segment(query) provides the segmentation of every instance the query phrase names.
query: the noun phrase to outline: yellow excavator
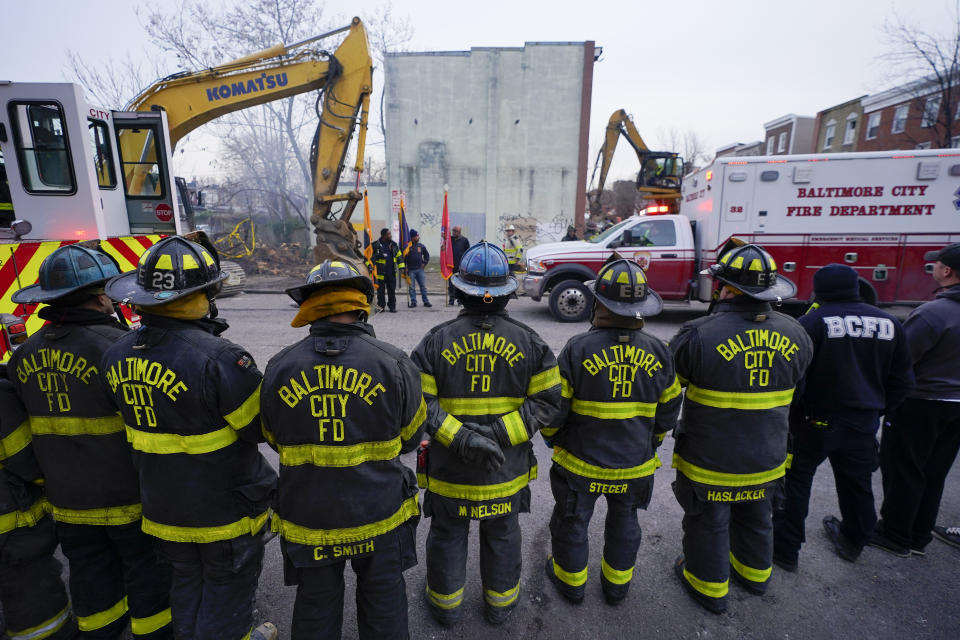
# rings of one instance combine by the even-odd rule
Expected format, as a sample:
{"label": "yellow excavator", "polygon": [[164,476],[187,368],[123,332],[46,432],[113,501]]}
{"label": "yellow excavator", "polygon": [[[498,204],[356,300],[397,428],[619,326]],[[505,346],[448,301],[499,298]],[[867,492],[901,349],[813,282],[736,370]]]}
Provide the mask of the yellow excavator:
{"label": "yellow excavator", "polygon": [[[204,70],[174,74],[158,81],[135,97],[126,107],[126,111],[165,111],[168,126],[170,150],[181,139],[199,126],[228,113],[314,90],[322,92],[317,101],[318,122],[311,149],[314,194],[311,219],[317,238],[314,257],[317,262],[330,258],[346,259],[362,265],[363,260],[356,234],[349,222],[355,206],[363,197],[356,189],[339,195],[336,191],[353,133],[358,128],[354,170],[362,172],[370,95],[372,91],[372,64],[365,27],[356,16],[349,25],[290,45],[280,44]],[[126,129],[117,133],[122,157],[145,155],[150,146],[149,130]],[[124,166],[126,182],[134,192],[149,192],[152,187],[149,161]],[[348,33],[333,54],[310,45],[344,32]],[[339,211],[333,212],[334,203],[343,203]]]}
{"label": "yellow excavator", "polygon": [[621,109],[611,115],[606,128],[604,144],[599,151],[591,178],[591,186],[598,171],[600,172],[598,185],[590,197],[589,208],[592,219],[602,214],[600,199],[618,141],[622,135],[636,152],[640,167],[636,182],[637,190],[643,194],[643,198],[648,201],[647,212],[666,214],[678,214],[681,192],[682,179],[684,174],[683,161],[677,153],[652,151],[647,147],[632,120],[625,110]]}

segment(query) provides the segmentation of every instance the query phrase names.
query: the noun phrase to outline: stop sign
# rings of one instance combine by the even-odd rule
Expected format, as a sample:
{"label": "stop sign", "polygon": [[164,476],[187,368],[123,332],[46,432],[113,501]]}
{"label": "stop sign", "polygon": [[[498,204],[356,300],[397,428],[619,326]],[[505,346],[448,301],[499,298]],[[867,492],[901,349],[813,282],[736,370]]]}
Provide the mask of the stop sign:
{"label": "stop sign", "polygon": [[168,222],[172,220],[173,215],[173,211],[170,205],[165,203],[161,203],[156,206],[155,211],[156,218],[162,222]]}

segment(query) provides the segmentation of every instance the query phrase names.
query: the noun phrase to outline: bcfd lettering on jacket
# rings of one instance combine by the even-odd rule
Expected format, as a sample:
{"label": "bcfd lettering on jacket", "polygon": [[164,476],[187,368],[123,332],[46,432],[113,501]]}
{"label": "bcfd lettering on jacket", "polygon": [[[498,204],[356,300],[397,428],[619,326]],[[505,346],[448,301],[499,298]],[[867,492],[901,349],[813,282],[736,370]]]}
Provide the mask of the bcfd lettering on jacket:
{"label": "bcfd lettering on jacket", "polygon": [[880,340],[888,341],[893,340],[895,333],[894,323],[890,319],[867,316],[848,315],[850,316],[832,316],[824,317],[823,320],[827,328],[827,338],[842,338],[847,337],[871,339],[875,337]]}
{"label": "bcfd lettering on jacket", "polygon": [[[491,332],[474,332],[465,335],[453,341],[449,347],[441,351],[441,356],[452,366],[456,364],[461,357],[466,356],[467,372],[493,372],[498,359],[501,358],[512,368],[517,362],[525,357],[524,353],[514,344]],[[475,353],[481,351],[490,352],[485,354]]]}
{"label": "bcfd lettering on jacket", "polygon": [[[302,370],[290,378],[288,384],[280,386],[277,392],[282,401],[291,408],[295,408],[304,397],[310,396],[311,410],[315,417],[326,417],[331,409],[335,409],[337,405],[331,403],[338,402],[343,412],[340,417],[345,415],[346,400],[349,394],[357,396],[369,405],[373,405],[374,399],[387,389],[379,382],[374,383],[372,376],[355,368],[323,364],[316,365],[311,369]],[[327,390],[343,391],[347,395],[337,394],[321,394],[317,396],[310,395],[322,389]]]}

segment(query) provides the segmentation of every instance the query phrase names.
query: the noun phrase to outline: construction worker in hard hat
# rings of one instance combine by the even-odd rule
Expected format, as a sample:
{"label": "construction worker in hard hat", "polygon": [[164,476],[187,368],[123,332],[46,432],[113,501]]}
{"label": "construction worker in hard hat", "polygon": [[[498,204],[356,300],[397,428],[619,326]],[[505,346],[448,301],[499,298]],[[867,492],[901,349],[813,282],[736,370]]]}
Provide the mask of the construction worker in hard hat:
{"label": "construction worker in hard hat", "polygon": [[129,333],[117,319],[112,301],[104,293],[104,283],[119,273],[118,265],[107,253],[71,243],[54,251],[40,265],[38,283],[18,290],[11,299],[18,304],[47,304],[37,314],[48,323],[13,352],[7,372],[29,414],[33,447],[43,475],[45,491],[56,526],[58,541],[69,564],[71,601],[82,635],[87,638],[120,638],[129,623],[135,638],[173,638],[169,607],[170,569],[157,560],[152,539],[141,531],[141,495],[124,428],[124,420],[102,392],[98,375],[103,355],[114,342]]}
{"label": "construction worker in hard hat", "polygon": [[52,518],[45,511],[41,473],[32,448],[29,418],[12,385],[6,378],[6,364],[0,366],[0,470],[0,603],[7,632],[4,637],[15,638],[45,638],[49,640],[67,640],[76,636],[77,624],[71,615],[71,609],[61,575],[62,565],[54,556],[58,543]]}
{"label": "construction worker in hard hat", "polygon": [[663,342],[642,330],[644,318],[657,315],[663,307],[660,297],[649,287],[643,270],[632,260],[618,259],[604,266],[593,283],[594,306],[590,330],[570,338],[558,357],[562,387],[562,406],[559,420],[540,431],[553,453],[550,481],[555,503],[550,523],[552,555],[547,558],[546,573],[562,595],[574,602],[583,601],[588,574],[588,526],[598,497],[606,497],[607,510],[600,578],[605,600],[613,606],[625,599],[633,576],[641,534],[636,510],[645,509],[651,500],[654,470],[661,465],[655,451],[668,431],[674,429],[681,404],[681,390],[674,371],[672,354]]}
{"label": "construction worker in hard hat", "polygon": [[178,237],[166,237],[142,254],[136,270],[112,278],[105,287],[111,299],[133,307],[141,316],[141,328],[118,339],[105,353],[100,366],[101,386],[119,409],[138,472],[143,504],[143,531],[155,537],[157,550],[173,567],[173,585],[170,595],[173,625],[177,640],[232,639],[276,639],[277,629],[268,623],[252,630],[254,601],[262,561],[267,519],[276,488],[276,474],[256,446],[263,440],[259,421],[260,374],[249,352],[220,336],[229,326],[216,316],[215,297],[226,275],[220,270],[214,250]]}
{"label": "construction worker in hard hat", "polygon": [[523,253],[524,249],[522,239],[516,233],[516,228],[512,223],[505,226],[505,236],[504,251],[506,255],[511,272],[514,272],[523,270]]}
{"label": "construction worker in hard hat", "polygon": [[464,308],[457,317],[432,328],[411,354],[419,369],[428,412],[427,431],[433,439],[417,458],[420,486],[425,489],[424,514],[432,520],[426,544],[427,573],[426,596],[429,609],[438,621],[448,626],[461,618],[465,594],[467,549],[471,519],[479,521],[480,567],[486,618],[492,625],[504,622],[519,602],[521,567],[521,535],[518,513],[529,511],[530,495],[529,482],[536,477],[536,464],[530,440],[537,431],[554,423],[560,405],[560,379],[556,361],[549,347],[533,330],[509,317],[505,306],[519,285],[510,272],[505,253],[493,244],[481,242],[464,252],[459,271],[451,279]]}
{"label": "construction worker in hard hat", "polygon": [[793,298],[797,287],[778,272],[772,256],[757,245],[748,244],[727,249],[704,274],[711,276],[721,289],[713,314],[685,323],[670,342],[679,379],[686,388],[683,417],[675,432],[673,466],[677,472],[673,489],[683,511],[683,553],[673,567],[681,583],[698,603],[715,614],[726,610],[730,575],[750,594],[764,594],[772,572],[773,534],[772,514],[774,491],[780,488],[787,464],[788,414],[795,389],[813,356],[811,339],[796,320],[771,308],[770,302]]}
{"label": "construction worker in hard hat", "polygon": [[326,260],[309,271],[305,284],[286,290],[299,307],[291,326],[310,326],[308,335],[272,358],[265,369],[261,397],[262,422],[267,440],[279,452],[280,478],[273,528],[280,534],[286,584],[298,586],[292,624],[292,639],[340,638],[344,597],[343,573],[348,558],[357,577],[357,616],[360,639],[402,639],[408,637],[406,589],[402,572],[416,564],[416,527],[419,520],[418,491],[415,473],[401,462],[399,455],[414,450],[420,441],[427,412],[416,365],[399,349],[375,338],[373,327],[367,323],[374,291],[371,279],[346,262]]}

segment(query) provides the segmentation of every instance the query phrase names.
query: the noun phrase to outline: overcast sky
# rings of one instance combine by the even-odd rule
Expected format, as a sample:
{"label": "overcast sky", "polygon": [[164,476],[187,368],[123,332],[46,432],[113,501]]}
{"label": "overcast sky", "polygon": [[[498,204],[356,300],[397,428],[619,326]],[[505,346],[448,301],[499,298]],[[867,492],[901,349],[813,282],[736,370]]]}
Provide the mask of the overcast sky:
{"label": "overcast sky", "polygon": [[[772,0],[658,0],[484,0],[479,2],[416,0],[394,0],[394,13],[408,17],[415,31],[409,50],[464,50],[478,46],[522,46],[524,42],[594,40],[603,50],[602,60],[595,65],[590,138],[590,167],[602,139],[603,128],[610,113],[623,106],[632,116],[650,148],[665,146],[669,129],[697,131],[710,151],[731,142],[749,142],[763,137],[763,123],[789,113],[813,116],[820,110],[858,96],[886,89],[897,82],[876,58],[889,48],[880,26],[895,13],[932,32],[950,24],[953,0],[809,0],[789,3]],[[0,0],[3,34],[0,38],[0,78],[21,81],[62,81],[69,78],[66,50],[74,50],[91,62],[128,55],[148,60],[152,54],[131,0],[46,0],[41,7],[26,0]],[[208,158],[196,148],[203,144],[195,139],[178,160],[180,173],[203,173]],[[360,15],[380,2],[326,2],[325,15]],[[638,167],[627,146],[618,151],[612,177],[633,178]]]}

